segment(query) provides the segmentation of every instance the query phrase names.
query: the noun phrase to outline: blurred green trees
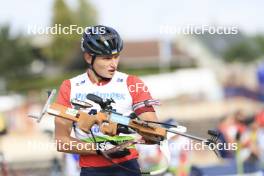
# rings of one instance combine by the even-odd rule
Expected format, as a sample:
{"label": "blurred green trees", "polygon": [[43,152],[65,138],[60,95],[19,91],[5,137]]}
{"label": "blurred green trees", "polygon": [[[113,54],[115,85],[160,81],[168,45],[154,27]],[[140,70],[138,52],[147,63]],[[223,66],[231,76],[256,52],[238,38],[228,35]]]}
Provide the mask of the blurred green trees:
{"label": "blurred green trees", "polygon": [[[43,89],[56,86],[64,79],[69,78],[74,72],[65,74],[65,71],[60,75],[55,75],[52,79],[45,74],[45,69],[42,75],[41,73],[37,75],[32,72],[32,62],[35,60],[40,58],[45,61],[46,67],[61,67],[63,71],[67,67],[68,67],[78,56],[81,62],[80,45],[81,34],[75,31],[71,34],[49,34],[45,37],[51,38],[51,43],[40,48],[32,46],[32,42],[22,35],[14,36],[10,35],[10,29],[6,26],[0,26],[0,80],[4,79],[7,85],[8,91],[26,91],[30,89]],[[50,27],[56,26],[67,27],[74,25],[74,28],[84,28],[87,26],[96,24],[97,20],[97,14],[95,8],[90,4],[88,0],[77,0],[77,6],[75,9],[69,6],[68,5],[65,0],[54,0],[53,9],[53,14]]]}
{"label": "blurred green trees", "polygon": [[93,25],[97,23],[97,13],[95,9],[87,0],[78,0],[78,10],[75,12],[77,17],[76,20],[77,21],[78,21],[79,26],[83,27],[87,27],[89,25]]}
{"label": "blurred green trees", "polygon": [[26,40],[21,36],[19,35],[15,36],[11,36],[10,32],[10,28],[7,26],[4,26],[0,27],[0,77],[4,78],[5,80],[14,79],[14,78],[18,79],[22,78],[27,77],[30,75],[30,70],[29,68],[31,63],[34,59],[34,56],[32,52],[33,51],[32,47],[27,40]]}
{"label": "blurred green trees", "polygon": [[228,62],[235,62],[233,61],[242,62],[253,62],[258,59],[259,59],[264,56],[264,36],[262,35],[258,35],[253,37],[248,37],[240,42],[234,44],[227,49],[224,54],[224,59]]}
{"label": "blurred green trees", "polygon": [[52,43],[48,47],[43,50],[45,55],[52,60],[55,64],[58,63],[65,65],[71,62],[71,61],[79,52],[80,48],[80,44],[81,34],[77,31],[81,31],[80,29],[90,25],[94,25],[97,20],[96,16],[96,12],[92,5],[86,0],[78,0],[78,6],[76,10],[70,8],[64,0],[55,0],[53,8],[52,26],[59,25],[63,28],[64,27],[68,27],[74,29],[66,31],[71,33],[65,35],[64,33],[52,35]]}

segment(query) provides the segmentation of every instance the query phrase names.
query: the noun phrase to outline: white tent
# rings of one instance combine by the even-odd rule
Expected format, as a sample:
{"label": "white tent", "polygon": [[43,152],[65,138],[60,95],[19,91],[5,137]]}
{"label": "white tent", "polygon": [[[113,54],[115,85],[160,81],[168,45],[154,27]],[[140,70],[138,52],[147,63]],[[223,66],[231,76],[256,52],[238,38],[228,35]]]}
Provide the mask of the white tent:
{"label": "white tent", "polygon": [[208,69],[181,69],[183,70],[176,71],[172,73],[167,73],[142,77],[142,79],[147,86],[148,86],[149,90],[154,98],[161,99],[170,99],[182,95],[188,95],[193,96],[202,94],[207,100],[221,100],[223,97],[223,91],[220,85],[215,76],[214,72]]}
{"label": "white tent", "polygon": [[5,96],[0,96],[0,112],[8,111],[13,109],[21,105],[24,101],[23,97],[19,95],[3,95]]}

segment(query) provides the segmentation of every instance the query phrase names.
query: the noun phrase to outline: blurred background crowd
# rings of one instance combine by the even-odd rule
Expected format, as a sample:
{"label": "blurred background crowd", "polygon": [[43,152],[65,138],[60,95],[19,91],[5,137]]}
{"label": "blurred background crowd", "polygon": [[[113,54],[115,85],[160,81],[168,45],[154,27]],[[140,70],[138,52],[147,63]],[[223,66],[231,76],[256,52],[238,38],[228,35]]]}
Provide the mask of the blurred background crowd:
{"label": "blurred background crowd", "polygon": [[[187,127],[189,133],[205,137],[208,129],[217,129],[220,133],[220,142],[237,143],[237,150],[220,150],[221,158],[217,158],[212,151],[205,150],[199,151],[185,150],[180,147],[170,149],[172,158],[167,175],[238,175],[251,173],[262,176],[264,167],[264,23],[257,17],[263,15],[263,2],[256,0],[252,2],[238,1],[231,2],[227,1],[213,2],[206,0],[195,2],[190,0],[184,1],[154,1],[144,0],[140,1],[102,0],[54,0],[26,1],[12,0],[1,3],[0,12],[0,161],[1,175],[67,175],[71,176],[78,175],[78,156],[59,153],[52,147],[54,126],[53,117],[46,118],[39,124],[32,119],[28,118],[27,114],[38,114],[47,98],[47,90],[58,88],[62,81],[84,72],[86,67],[81,55],[80,44],[81,34],[56,34],[46,33],[41,29],[58,25],[65,27],[72,25],[83,27],[96,24],[103,24],[113,27],[120,33],[124,40],[124,49],[121,55],[119,70],[131,74],[139,76],[147,85],[153,97],[161,100],[162,105],[156,108],[160,121],[179,124]],[[137,146],[141,152],[139,160],[143,169],[155,169],[163,166],[165,162],[158,146]],[[180,29],[205,25],[215,28],[221,27],[238,29],[234,34],[220,34],[207,31],[197,34],[186,34],[179,32],[175,32],[175,28]],[[170,142],[180,146],[188,145],[191,141],[185,138],[178,136]]]}

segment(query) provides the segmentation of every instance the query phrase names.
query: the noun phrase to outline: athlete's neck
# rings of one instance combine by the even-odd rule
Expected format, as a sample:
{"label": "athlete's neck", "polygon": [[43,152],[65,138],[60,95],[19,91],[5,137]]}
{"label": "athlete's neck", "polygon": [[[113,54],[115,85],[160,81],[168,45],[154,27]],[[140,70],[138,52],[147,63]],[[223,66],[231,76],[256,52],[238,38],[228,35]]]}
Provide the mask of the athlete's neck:
{"label": "athlete's neck", "polygon": [[87,73],[89,78],[90,78],[91,82],[95,84],[97,84],[101,82],[103,80],[95,74],[91,69],[88,69]]}
{"label": "athlete's neck", "polygon": [[109,80],[105,80],[100,77],[99,77],[90,69],[88,69],[87,73],[89,78],[91,81],[93,83],[98,85],[107,83],[108,81],[109,83]]}

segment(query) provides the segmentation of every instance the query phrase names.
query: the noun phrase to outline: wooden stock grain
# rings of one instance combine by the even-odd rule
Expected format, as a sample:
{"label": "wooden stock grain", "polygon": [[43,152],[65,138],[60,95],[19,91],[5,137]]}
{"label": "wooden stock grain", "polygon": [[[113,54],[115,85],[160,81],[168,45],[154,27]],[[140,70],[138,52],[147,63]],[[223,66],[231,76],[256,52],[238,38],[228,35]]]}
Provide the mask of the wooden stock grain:
{"label": "wooden stock grain", "polygon": [[[98,124],[100,127],[101,132],[107,135],[113,136],[117,134],[117,123],[116,123],[109,121],[108,116],[110,116],[106,113],[104,113],[100,112],[95,115],[89,115],[88,113],[77,110],[55,103],[54,103],[50,105],[48,113],[55,116],[73,121],[78,123],[78,127],[82,130],[88,133],[90,132],[90,130],[94,124]],[[149,135],[155,137],[159,137],[166,138],[166,133],[167,133],[166,129],[161,127],[155,126],[145,126],[143,122],[145,121],[130,120],[129,125],[129,127],[133,128],[135,130],[140,134]],[[52,113],[53,111],[58,113]],[[140,123],[142,122],[143,124]]]}

